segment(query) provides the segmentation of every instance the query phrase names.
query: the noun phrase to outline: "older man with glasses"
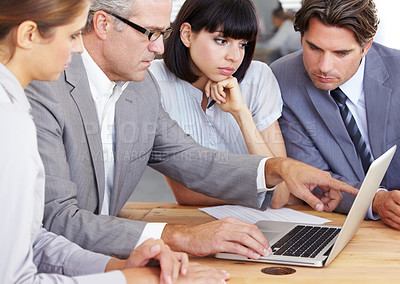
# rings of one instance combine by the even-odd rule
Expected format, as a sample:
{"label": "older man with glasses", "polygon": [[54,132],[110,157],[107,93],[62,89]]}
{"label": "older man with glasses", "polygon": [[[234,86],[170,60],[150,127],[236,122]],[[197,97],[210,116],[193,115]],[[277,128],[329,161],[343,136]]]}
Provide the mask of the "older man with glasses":
{"label": "older man with glasses", "polygon": [[[59,80],[53,83],[34,82],[26,89],[32,105],[32,114],[37,125],[39,147],[46,171],[46,198],[44,226],[52,231],[63,235],[87,249],[112,255],[127,256],[134,247],[151,237],[161,238],[173,249],[200,256],[224,251],[241,254],[254,259],[271,254],[268,242],[260,231],[253,225],[230,218],[196,226],[184,226],[133,221],[116,217],[133,192],[147,165],[196,191],[234,203],[262,209],[269,204],[275,185],[284,179],[294,194],[308,202],[313,208],[329,210],[329,206],[341,200],[340,190],[356,194],[355,189],[331,178],[326,173],[290,159],[270,159],[249,155],[232,155],[211,150],[200,146],[184,133],[161,107],[159,88],[153,77],[147,70],[155,56],[164,52],[163,39],[171,34],[170,17],[172,5],[170,0],[95,0],[92,4],[88,24],[83,36],[85,50],[82,55],[75,55]],[[330,198],[325,198],[326,205],[309,192],[317,185],[326,190]]]}

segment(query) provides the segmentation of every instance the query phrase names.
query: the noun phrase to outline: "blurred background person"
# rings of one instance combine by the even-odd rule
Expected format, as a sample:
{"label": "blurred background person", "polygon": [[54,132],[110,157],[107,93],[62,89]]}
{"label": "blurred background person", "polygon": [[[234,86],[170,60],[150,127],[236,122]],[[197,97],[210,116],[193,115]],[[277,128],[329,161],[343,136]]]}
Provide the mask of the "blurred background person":
{"label": "blurred background person", "polygon": [[275,32],[270,39],[269,39],[264,43],[260,43],[257,48],[266,49],[269,53],[269,63],[270,63],[279,58],[292,52],[302,49],[300,34],[295,31],[293,25],[293,14],[289,11],[284,11],[282,7],[280,6],[272,11],[272,23],[275,28]]}

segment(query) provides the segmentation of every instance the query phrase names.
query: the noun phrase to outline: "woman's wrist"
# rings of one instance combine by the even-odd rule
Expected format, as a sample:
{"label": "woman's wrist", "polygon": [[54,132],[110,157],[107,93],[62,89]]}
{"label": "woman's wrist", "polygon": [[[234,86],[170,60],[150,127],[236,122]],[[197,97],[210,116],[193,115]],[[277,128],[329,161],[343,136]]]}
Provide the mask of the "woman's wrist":
{"label": "woman's wrist", "polygon": [[248,107],[246,106],[242,109],[230,112],[235,119],[239,125],[243,123],[244,123],[250,119],[252,120],[252,114]]}

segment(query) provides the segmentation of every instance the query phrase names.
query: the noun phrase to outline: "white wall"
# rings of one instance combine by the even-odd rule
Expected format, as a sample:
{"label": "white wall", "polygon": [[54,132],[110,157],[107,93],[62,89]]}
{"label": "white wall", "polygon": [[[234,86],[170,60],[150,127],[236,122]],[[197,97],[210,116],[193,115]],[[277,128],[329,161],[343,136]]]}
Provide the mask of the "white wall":
{"label": "white wall", "polygon": [[181,6],[182,6],[185,1],[186,0],[173,0],[173,4],[171,16],[171,22],[173,22],[174,21],[176,16],[179,11]]}
{"label": "white wall", "polygon": [[400,49],[400,37],[399,28],[400,24],[399,22],[400,0],[374,0],[378,10],[378,14],[380,21],[377,33],[375,37],[375,41],[381,43],[385,45],[393,48]]}
{"label": "white wall", "polygon": [[[282,7],[284,10],[288,10],[297,11],[301,6],[301,0],[280,0]],[[267,1],[269,0],[265,0]]]}

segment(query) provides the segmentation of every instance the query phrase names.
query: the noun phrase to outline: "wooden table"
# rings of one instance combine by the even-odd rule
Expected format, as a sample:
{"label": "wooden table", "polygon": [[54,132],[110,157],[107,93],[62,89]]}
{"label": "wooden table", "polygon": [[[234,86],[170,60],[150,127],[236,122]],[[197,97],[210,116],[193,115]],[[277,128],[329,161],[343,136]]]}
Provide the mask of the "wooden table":
{"label": "wooden table", "polygon": [[[240,284],[253,283],[372,283],[400,283],[400,232],[389,227],[380,221],[364,221],[356,235],[337,257],[328,267],[320,268],[311,268],[287,265],[297,271],[291,275],[270,275],[260,272],[263,268],[276,266],[285,267],[281,265],[216,259],[212,256],[201,258],[192,256],[190,260],[227,270],[232,275],[229,284],[236,283]],[[214,218],[192,206],[182,206],[170,203],[131,203],[126,204],[121,213],[121,217],[149,222],[166,222],[172,224],[199,224],[214,220]],[[342,225],[345,219],[344,215],[333,213],[320,213],[313,211],[309,206],[297,205],[290,208],[332,220],[329,224]]]}

